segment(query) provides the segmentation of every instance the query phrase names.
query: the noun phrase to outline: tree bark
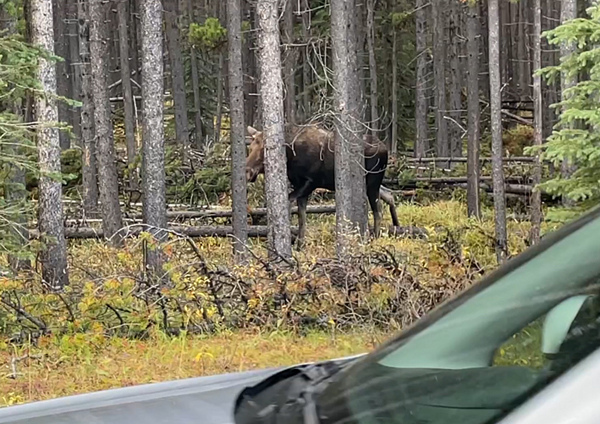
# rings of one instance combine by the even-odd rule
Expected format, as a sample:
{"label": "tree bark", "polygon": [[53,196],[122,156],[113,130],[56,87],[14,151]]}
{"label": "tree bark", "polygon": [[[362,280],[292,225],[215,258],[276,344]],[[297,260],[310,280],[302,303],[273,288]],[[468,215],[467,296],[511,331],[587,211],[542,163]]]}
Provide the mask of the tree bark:
{"label": "tree bark", "polygon": [[98,190],[94,114],[94,106],[92,96],[92,87],[90,61],[89,20],[89,14],[88,5],[85,0],[78,0],[78,32],[79,48],[81,67],[81,99],[82,105],[81,112],[82,162],[83,207],[86,215],[91,217],[96,214],[98,205]]}
{"label": "tree bark", "polygon": [[311,47],[308,43],[310,38],[310,30],[311,12],[309,0],[303,0],[302,5],[302,26],[303,42],[307,44],[303,51],[303,73],[302,78],[303,88],[302,92],[303,112],[304,122],[309,121],[312,113],[310,99],[311,87],[310,89],[311,81],[311,73],[312,71],[310,65],[311,56],[310,51]]}
{"label": "tree bark", "polygon": [[296,53],[295,47],[292,46],[294,39],[293,33],[294,29],[293,1],[283,1],[284,9],[282,28],[282,32],[284,44],[283,63],[283,73],[285,93],[284,100],[284,106],[285,122],[290,123],[296,123],[295,81],[295,71],[294,66],[296,62],[295,52]]}
{"label": "tree bark", "polygon": [[462,4],[459,0],[450,0],[449,9],[450,18],[449,27],[450,59],[449,63],[450,67],[450,79],[449,83],[450,95],[449,101],[451,110],[449,114],[453,121],[450,124],[450,152],[452,157],[458,157],[462,156],[462,139],[461,116],[462,104],[461,63],[459,58],[460,52],[460,14],[460,8]]}
{"label": "tree bark", "polygon": [[[64,60],[56,61],[57,89],[57,95],[65,97],[69,97],[69,75],[68,70],[70,65],[69,60],[65,21],[66,17],[66,0],[53,0],[54,9],[53,12],[55,45],[54,50],[55,54]],[[68,105],[63,101],[58,101],[58,107],[59,119],[62,123],[71,124],[71,122]],[[61,149],[70,149],[70,139],[68,133],[63,130],[59,130]]]}
{"label": "tree bark", "polygon": [[91,0],[89,4],[90,22],[90,40],[92,91],[94,106],[97,163],[98,167],[98,177],[103,226],[104,233],[108,238],[112,246],[122,246],[122,241],[117,232],[122,226],[122,217],[119,202],[119,189],[115,153],[113,128],[108,91],[108,87],[106,15],[109,4],[105,4],[103,0]]}
{"label": "tree bark", "polygon": [[[40,126],[37,131],[38,155],[39,169],[41,173],[39,184],[38,222],[41,235],[48,238],[46,247],[41,252],[42,278],[53,290],[60,290],[69,283],[67,260],[66,244],[63,225],[62,188],[61,182],[54,179],[56,174],[61,173],[59,130],[51,125],[58,120],[58,109],[55,100],[51,97],[57,92],[56,65],[39,57],[38,79],[41,84],[41,88],[50,96],[36,95],[35,102],[37,121],[50,126]],[[30,0],[31,14],[32,43],[54,53],[53,13],[51,0]]]}
{"label": "tree bark", "polygon": [[[81,91],[81,65],[79,48],[78,29],[78,17],[77,6],[78,0],[67,0],[67,6],[68,32],[69,58],[71,81],[69,85],[69,97],[75,100],[81,101],[80,97]],[[69,106],[70,120],[72,124],[72,132],[77,143],[81,148],[81,112],[79,107],[73,106]]]}
{"label": "tree bark", "polygon": [[416,52],[417,56],[416,69],[415,107],[416,139],[414,151],[415,157],[419,158],[424,157],[427,149],[428,141],[428,124],[427,120],[428,110],[428,105],[426,84],[427,70],[427,19],[426,8],[429,6],[427,0],[417,0],[416,21]]}
{"label": "tree bark", "polygon": [[[394,27],[392,37],[392,55],[391,59],[392,73],[391,95],[392,101],[391,134],[391,156],[395,158],[398,152],[398,37],[396,28]],[[418,140],[415,143],[415,154],[417,150]]]}
{"label": "tree bark", "polygon": [[[543,141],[543,110],[541,76],[535,74],[541,67],[541,44],[542,22],[541,0],[533,0],[534,14],[533,43],[533,66],[534,70],[533,81],[534,119],[534,146],[541,146]],[[531,206],[531,222],[530,243],[533,244],[539,243],[542,218],[542,211],[541,192],[537,190],[532,193]],[[536,186],[541,182],[542,173],[541,164],[538,159],[533,171],[533,185]]]}
{"label": "tree bark", "polygon": [[131,73],[129,61],[128,19],[127,6],[127,0],[120,0],[117,7],[120,55],[120,66],[123,92],[124,114],[124,122],[126,137],[127,161],[129,168],[129,178],[130,188],[134,189],[137,188],[137,173],[134,167],[135,158],[137,150],[135,134],[135,118],[133,93],[131,81]]}
{"label": "tree bark", "polygon": [[350,96],[347,105],[349,114],[347,123],[350,137],[345,138],[350,157],[350,178],[345,183],[350,185],[352,191],[351,222],[358,230],[360,236],[364,237],[368,229],[368,215],[366,191],[366,177],[364,169],[364,148],[363,139],[366,117],[366,105],[364,77],[364,42],[366,35],[364,21],[365,10],[364,3],[354,0],[354,4],[350,2],[349,6],[353,8],[349,16],[347,55],[350,72],[347,76]]}
{"label": "tree bark", "polygon": [[231,133],[232,185],[232,207],[233,211],[232,222],[234,233],[233,247],[235,258],[238,263],[244,262],[246,257],[247,231],[247,188],[245,174],[245,161],[246,155],[245,132],[244,103],[244,88],[242,58],[242,33],[240,0],[228,0],[227,14],[229,68],[229,97],[231,121]]}
{"label": "tree bark", "polygon": [[185,164],[189,151],[189,133],[187,113],[187,103],[185,87],[185,81],[182,54],[180,44],[180,32],[178,23],[179,9],[177,0],[164,0],[165,10],[164,16],[165,20],[167,46],[170,63],[170,68],[171,86],[172,90],[175,120],[175,131],[177,140],[183,147],[183,158]]}
{"label": "tree bark", "polygon": [[467,20],[467,43],[468,75],[467,85],[468,97],[468,128],[467,169],[467,197],[468,217],[481,218],[480,207],[479,185],[480,169],[480,158],[479,160],[480,141],[479,68],[480,68],[479,57],[480,46],[479,41],[480,34],[479,7],[477,3],[470,3],[467,10],[468,15]]}
{"label": "tree bark", "polygon": [[445,118],[447,106],[446,85],[446,44],[445,33],[446,23],[444,10],[447,5],[447,0],[432,1],[433,15],[433,49],[434,75],[436,91],[436,150],[437,156],[448,156],[450,152],[449,145],[447,120]]}
{"label": "tree bark", "polygon": [[[350,252],[352,244],[352,235],[357,232],[362,233],[361,223],[357,221],[354,211],[354,203],[359,199],[353,199],[354,191],[351,185],[353,181],[353,168],[361,164],[358,157],[353,156],[353,144],[361,141],[354,131],[356,127],[356,95],[351,91],[356,89],[356,60],[353,56],[357,54],[352,41],[354,37],[352,21],[353,3],[342,0],[331,0],[331,30],[333,69],[334,105],[336,115],[335,124],[335,181],[336,217],[336,242],[338,258],[345,259]],[[363,191],[361,199],[365,196]]]}
{"label": "tree bark", "polygon": [[223,51],[219,51],[218,55],[217,74],[216,86],[217,94],[217,101],[215,114],[216,118],[214,129],[214,138],[215,142],[219,142],[221,133],[222,123],[222,116],[224,96],[224,85],[223,83],[225,71],[224,60],[224,55]]}
{"label": "tree bark", "polygon": [[287,171],[284,132],[283,83],[281,73],[280,40],[278,26],[278,0],[258,0],[256,8],[258,17],[260,69],[260,92],[262,101],[263,121],[263,130],[265,137],[265,189],[267,200],[269,235],[269,243],[271,251],[271,258],[276,261],[281,258],[291,258],[291,244],[290,221],[288,197]]}
{"label": "tree bark", "polygon": [[[577,18],[577,0],[562,0],[561,5],[561,23]],[[563,98],[565,97],[565,90],[569,89],[577,84],[577,79],[568,75],[564,72],[561,76],[561,90]],[[561,173],[563,178],[567,179],[572,175],[576,168],[566,158],[561,165]],[[560,47],[560,55],[562,59],[574,53],[576,47],[574,43],[562,43]],[[566,196],[563,196],[563,205],[567,207],[573,206],[574,202]]]}
{"label": "tree bark", "polygon": [[[9,220],[16,225],[11,225],[11,232],[15,243],[19,246],[24,246],[29,237],[27,226],[27,216],[21,207],[26,204],[28,197],[28,193],[26,189],[26,179],[25,170],[21,167],[7,164],[9,169],[4,184],[4,192],[7,205],[14,213],[9,212],[10,216]],[[17,30],[17,17],[10,15],[6,9],[0,9],[0,32],[4,35],[14,35]],[[30,268],[31,264],[29,260],[21,259],[17,256],[9,255],[8,260],[10,266],[13,271],[17,272],[21,270]],[[5,144],[0,144],[0,148],[5,151],[9,155],[25,156],[25,150],[19,146],[12,146],[10,142]],[[0,102],[0,109],[4,106],[14,110],[14,114],[24,121],[25,117],[21,106],[15,102],[10,101],[8,105],[5,105]]]}
{"label": "tree bark", "polygon": [[370,95],[371,119],[370,128],[373,135],[378,135],[380,125],[379,121],[378,104],[378,90],[377,67],[375,53],[375,31],[374,24],[375,4],[376,0],[367,0],[367,43],[369,64],[370,82]]}
{"label": "tree bark", "polygon": [[[198,63],[197,52],[193,46],[190,46],[190,58],[191,74],[194,103],[194,123],[195,127],[194,132],[195,144],[196,148],[200,148],[204,141],[203,136],[202,111],[200,89]],[[193,0],[187,0],[187,11],[190,21],[194,21],[194,17]]]}
{"label": "tree bark", "polygon": [[[160,0],[142,0],[141,32],[142,36],[142,123],[143,159],[142,163],[143,171],[142,185],[143,189],[143,208],[144,222],[152,227],[149,231],[157,242],[165,241],[166,232],[159,230],[167,228],[166,209],[165,164],[163,115],[164,117],[164,81],[162,25],[162,6]],[[146,270],[152,279],[161,278],[164,259],[161,248],[149,250],[146,261]]]}
{"label": "tree bark", "polygon": [[496,247],[497,262],[502,263],[506,260],[507,254],[506,205],[505,195],[504,174],[502,159],[503,151],[501,105],[501,75],[500,52],[500,23],[499,0],[488,0],[489,62],[490,94],[490,111],[492,142],[492,166],[495,219]]}

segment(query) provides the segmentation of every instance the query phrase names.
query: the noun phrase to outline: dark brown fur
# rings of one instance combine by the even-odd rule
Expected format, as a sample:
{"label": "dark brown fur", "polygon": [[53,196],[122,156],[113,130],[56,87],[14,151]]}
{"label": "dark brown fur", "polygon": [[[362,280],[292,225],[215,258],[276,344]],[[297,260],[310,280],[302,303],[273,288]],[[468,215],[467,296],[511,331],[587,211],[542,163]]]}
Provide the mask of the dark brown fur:
{"label": "dark brown fur", "polygon": [[[298,205],[299,227],[298,243],[303,244],[305,234],[306,216],[306,208],[309,196],[316,189],[321,188],[335,191],[335,174],[334,133],[315,126],[305,126],[287,125],[285,133],[287,161],[287,175],[293,190],[289,197],[290,201],[296,200]],[[385,144],[368,134],[364,137],[365,145],[365,160],[367,197],[374,216],[374,234],[378,237],[381,218],[379,203],[380,188],[383,180],[388,161],[388,152]],[[264,134],[248,126],[248,132],[252,137],[249,154],[246,163],[246,173],[248,182],[254,182],[259,174],[264,173]],[[392,215],[394,225],[398,225],[394,209]]]}

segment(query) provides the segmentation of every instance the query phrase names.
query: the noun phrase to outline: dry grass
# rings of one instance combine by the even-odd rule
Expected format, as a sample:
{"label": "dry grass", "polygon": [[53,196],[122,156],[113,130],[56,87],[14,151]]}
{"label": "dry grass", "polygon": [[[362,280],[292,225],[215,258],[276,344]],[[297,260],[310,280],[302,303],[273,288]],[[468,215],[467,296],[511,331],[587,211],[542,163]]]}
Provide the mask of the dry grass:
{"label": "dry grass", "polygon": [[[283,333],[232,333],[206,337],[187,337],[167,338],[158,334],[145,341],[116,338],[101,340],[92,336],[76,335],[59,339],[49,338],[42,341],[40,347],[0,351],[0,366],[3,374],[0,380],[0,406],[46,399],[113,388],[178,379],[286,365],[340,357],[369,351],[386,338],[383,334],[370,331],[353,334],[312,333],[302,336]],[[22,358],[27,355],[34,359],[22,359],[16,364],[17,376],[13,379],[11,367],[11,358]]]}

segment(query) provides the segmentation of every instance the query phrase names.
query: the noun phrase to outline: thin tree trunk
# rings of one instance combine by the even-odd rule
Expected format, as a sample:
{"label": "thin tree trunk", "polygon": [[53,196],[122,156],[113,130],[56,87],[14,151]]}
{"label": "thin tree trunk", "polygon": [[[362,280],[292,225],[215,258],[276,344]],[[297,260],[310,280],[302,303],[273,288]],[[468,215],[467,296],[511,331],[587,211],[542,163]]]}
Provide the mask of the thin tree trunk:
{"label": "thin tree trunk", "polygon": [[531,75],[529,64],[527,48],[529,39],[528,16],[527,0],[521,0],[518,4],[518,16],[519,20],[517,26],[518,36],[516,41],[517,43],[517,51],[519,63],[519,77],[518,82],[521,99],[526,98],[529,94],[530,75]]}
{"label": "thin tree trunk", "polygon": [[[143,159],[142,163],[143,211],[144,221],[149,227],[149,231],[157,242],[165,241],[166,233],[160,230],[167,228],[166,207],[164,132],[164,104],[163,100],[164,86],[163,42],[162,33],[162,6],[160,0],[142,0],[141,10],[142,56],[142,121]],[[161,248],[148,250],[146,261],[146,269],[152,279],[160,278],[162,274],[162,266],[164,259]]]}
{"label": "thin tree trunk", "polygon": [[[18,246],[24,246],[29,239],[29,232],[27,228],[27,216],[21,207],[27,206],[28,193],[26,189],[26,185],[25,170],[19,166],[9,165],[10,169],[5,181],[4,190],[6,201],[6,206],[15,212],[10,214],[10,219],[13,223],[11,230],[14,241]],[[6,9],[0,9],[0,32],[4,35],[14,35],[17,30],[17,17],[10,15]],[[9,255],[8,260],[10,266],[13,271],[17,272],[31,267],[29,260],[21,259],[17,256]],[[16,155],[22,157],[25,155],[25,151],[19,146],[13,146],[9,143],[0,146],[9,155]],[[10,102],[6,107],[14,110],[15,115],[24,120],[23,108],[16,103]]]}
{"label": "thin tree trunk", "polygon": [[182,55],[180,44],[180,32],[177,20],[179,15],[178,0],[165,0],[165,11],[164,15],[165,21],[167,45],[170,64],[171,83],[175,116],[175,129],[177,141],[183,146],[183,159],[185,164],[189,151],[189,133],[187,111],[187,103],[185,87],[185,79]]}
{"label": "thin tree trunk", "polygon": [[222,124],[222,116],[224,96],[224,83],[223,83],[225,71],[224,60],[224,55],[223,51],[219,51],[218,56],[218,61],[217,80],[216,84],[217,88],[217,102],[215,114],[216,116],[216,121],[214,129],[214,138],[215,142],[219,142],[220,140]]}
{"label": "thin tree trunk", "polygon": [[374,12],[376,0],[367,0],[367,43],[369,64],[370,82],[370,94],[371,120],[370,127],[373,135],[377,135],[380,128],[378,108],[378,92],[377,69],[375,54],[375,43]]}
{"label": "thin tree trunk", "polygon": [[89,218],[96,215],[98,204],[98,186],[96,154],[96,147],[94,121],[94,106],[92,98],[92,87],[90,63],[89,24],[89,14],[88,5],[85,0],[78,0],[78,31],[79,47],[81,66],[81,98],[82,106],[81,110],[82,158],[83,202],[84,211]]}
{"label": "thin tree trunk", "polygon": [[428,124],[427,120],[428,110],[427,89],[426,85],[427,71],[427,17],[426,8],[428,4],[427,0],[417,0],[416,21],[416,47],[417,53],[416,72],[415,107],[416,139],[414,151],[415,157],[419,158],[424,157],[427,149],[428,139]]}
{"label": "thin tree trunk", "polygon": [[[561,23],[577,18],[577,0],[562,0],[561,7]],[[575,86],[577,82],[576,78],[571,77],[564,72],[561,76],[561,88],[563,99],[565,96],[565,91]],[[564,159],[561,165],[561,173],[563,178],[568,179],[576,169],[568,159]],[[574,43],[562,43],[560,47],[560,53],[561,59],[571,55],[575,51],[575,47]],[[568,207],[573,206],[574,202],[569,198],[563,195],[563,205]]]}
{"label": "thin tree trunk", "polygon": [[228,0],[227,14],[228,20],[227,26],[228,30],[229,78],[229,97],[231,120],[231,132],[232,184],[232,207],[233,211],[232,222],[234,233],[233,249],[237,263],[244,262],[247,255],[246,248],[248,235],[247,220],[247,189],[245,175],[245,162],[246,154],[245,133],[243,68],[242,64],[241,13],[240,0]]}
{"label": "thin tree trunk", "polygon": [[[194,102],[194,118],[195,132],[194,130],[195,145],[198,149],[203,145],[203,135],[202,112],[200,92],[199,74],[198,65],[198,60],[195,48],[190,45],[190,57],[191,75],[193,92]],[[190,21],[194,20],[193,0],[187,0],[187,11]]]}
{"label": "thin tree trunk", "polygon": [[89,4],[90,22],[90,40],[92,91],[93,98],[96,136],[96,151],[98,170],[98,177],[103,226],[103,231],[112,246],[122,246],[122,235],[118,231],[122,226],[122,217],[119,202],[119,191],[114,142],[113,128],[108,91],[107,47],[106,38],[106,12],[110,4],[105,4],[103,0],[91,0]]}
{"label": "thin tree trunk", "polygon": [[362,144],[355,131],[357,126],[356,119],[356,103],[358,99],[354,91],[357,87],[357,60],[356,56],[354,27],[352,14],[354,10],[352,2],[341,0],[331,0],[331,28],[334,94],[334,107],[336,112],[335,129],[335,187],[336,209],[336,241],[338,258],[345,259],[350,252],[352,244],[352,235],[357,232],[362,233],[362,223],[358,221],[354,203],[364,198],[364,188],[358,199],[354,198],[355,190],[352,186],[354,175],[354,168],[363,164],[354,153],[356,149],[352,144]]}
{"label": "thin tree trunk", "polygon": [[479,185],[480,167],[479,159],[480,137],[479,72],[480,66],[479,57],[480,45],[479,39],[480,35],[479,6],[477,3],[470,3],[467,10],[468,15],[467,20],[467,48],[468,70],[467,88],[468,94],[468,133],[467,164],[467,198],[468,216],[481,218],[480,207]]}
{"label": "thin tree trunk", "polygon": [[[69,85],[69,94],[70,98],[80,101],[81,87],[81,72],[79,46],[79,41],[77,36],[78,30],[77,7],[78,0],[68,0],[67,4],[68,32],[69,58],[71,81]],[[79,107],[69,106],[70,120],[73,126],[72,131],[75,138],[79,146],[81,146],[81,112]]]}
{"label": "thin tree trunk", "polygon": [[[54,50],[55,54],[64,60],[56,62],[57,88],[57,92],[58,96],[69,97],[69,74],[68,76],[69,63],[68,50],[65,21],[66,17],[66,0],[53,0],[54,9],[53,14],[54,24],[54,34],[55,46]],[[68,105],[63,101],[59,101],[58,106],[59,120],[64,123],[71,124]],[[59,130],[60,136],[60,141],[61,149],[70,149],[70,141],[68,133],[63,130]]]}
{"label": "thin tree trunk", "polygon": [[[41,253],[42,273],[43,280],[54,290],[60,290],[69,283],[66,246],[63,223],[62,190],[61,182],[54,179],[53,175],[61,172],[59,130],[55,127],[42,125],[37,131],[38,157],[40,174],[39,187],[38,221],[40,234],[47,239],[47,245]],[[54,53],[53,13],[51,0],[31,0],[31,15],[32,43]],[[35,104],[37,119],[40,124],[58,122],[58,110],[55,100],[50,96],[36,95]],[[39,58],[38,78],[44,91],[51,95],[57,93],[56,66],[42,58]]]}
{"label": "thin tree trunk", "polygon": [[450,40],[449,38],[450,46],[450,80],[449,84],[450,92],[450,107],[451,111],[449,114],[453,121],[450,124],[450,151],[451,157],[462,157],[462,138],[461,119],[462,101],[461,68],[461,63],[459,58],[460,52],[460,35],[459,31],[460,25],[460,8],[462,4],[457,0],[450,0]]}
{"label": "thin tree trunk", "polygon": [[272,260],[291,257],[291,236],[288,197],[287,171],[284,130],[283,83],[281,73],[280,40],[278,26],[278,0],[258,0],[256,8],[258,17],[260,68],[260,91],[262,100],[263,120],[263,130],[265,137],[265,189],[267,200],[267,217],[269,229],[268,237]]}
{"label": "thin tree trunk", "polygon": [[364,3],[354,0],[354,12],[349,15],[350,22],[348,44],[348,60],[351,70],[347,77],[351,96],[348,105],[350,121],[348,121],[351,137],[345,139],[348,145],[350,157],[350,180],[345,182],[351,185],[352,195],[352,212],[351,221],[358,230],[361,237],[365,236],[368,229],[368,214],[364,165],[365,161],[363,140],[366,117],[365,77],[364,54],[365,56],[364,41],[366,36],[365,27],[365,11]]}
{"label": "thin tree trunk", "polygon": [[137,173],[134,165],[137,148],[135,134],[135,126],[134,103],[131,79],[131,73],[129,60],[128,23],[127,0],[120,0],[117,7],[118,19],[120,57],[120,66],[123,92],[124,114],[124,120],[126,137],[127,157],[127,161],[129,168],[129,178],[130,188],[134,189],[137,188]]}
{"label": "thin tree trunk", "polygon": [[[541,76],[534,73],[541,69],[541,35],[542,29],[541,18],[541,0],[533,0],[534,6],[533,51],[534,56],[533,61],[533,66],[534,70],[533,81],[534,113],[534,146],[541,146],[543,142],[543,110]],[[542,208],[541,193],[538,189],[532,192],[531,203],[531,226],[530,241],[532,245],[539,242],[542,218]],[[538,156],[533,173],[533,185],[536,186],[541,182],[542,171]]]}
{"label": "thin tree trunk", "polygon": [[434,75],[436,90],[436,124],[437,128],[436,137],[436,150],[437,156],[444,157],[449,155],[448,127],[445,117],[447,105],[446,88],[446,46],[445,33],[446,21],[444,17],[444,10],[447,5],[447,1],[443,0],[432,2],[433,14],[433,47]]}
{"label": "thin tree trunk", "polygon": [[506,259],[507,253],[506,206],[504,176],[502,159],[503,151],[501,105],[500,25],[499,0],[488,0],[489,56],[490,102],[490,111],[492,142],[492,164],[493,190],[495,217],[496,253],[498,262],[503,263]]}
{"label": "thin tree trunk", "polygon": [[295,48],[291,46],[294,40],[293,34],[294,26],[293,1],[284,1],[284,10],[282,26],[283,39],[284,43],[283,63],[284,67],[283,70],[285,94],[284,101],[284,107],[285,119],[287,123],[296,123],[295,84],[295,77],[294,66],[296,61],[295,52]]}
{"label": "thin tree trunk", "polygon": [[[304,113],[304,122],[309,121],[312,113],[310,101],[311,85],[311,74],[310,59],[311,57],[310,52],[311,46],[307,44],[303,51],[303,76],[302,80],[303,84],[302,97]],[[310,36],[310,10],[309,0],[304,0],[303,3],[302,16],[302,20],[303,42],[308,43]]]}
{"label": "thin tree trunk", "polygon": [[[391,96],[392,100],[392,109],[391,132],[391,153],[392,157],[397,157],[398,149],[398,45],[398,37],[396,28],[394,28],[392,36],[392,56],[391,60],[392,72]],[[415,142],[415,152],[417,151],[416,146],[419,142]]]}

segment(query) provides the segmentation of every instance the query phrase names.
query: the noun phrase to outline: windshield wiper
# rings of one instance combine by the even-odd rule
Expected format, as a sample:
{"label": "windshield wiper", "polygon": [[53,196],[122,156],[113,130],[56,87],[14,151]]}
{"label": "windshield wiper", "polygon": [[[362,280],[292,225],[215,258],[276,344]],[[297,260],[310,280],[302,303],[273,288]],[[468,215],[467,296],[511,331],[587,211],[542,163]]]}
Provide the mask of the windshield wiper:
{"label": "windshield wiper", "polygon": [[293,424],[297,423],[308,424],[319,424],[320,420],[318,415],[316,397],[330,381],[332,377],[352,361],[341,364],[331,361],[320,363],[286,369],[281,374],[272,376],[256,386],[245,389],[239,396],[235,410],[236,423],[243,424],[264,423],[279,424]]}

